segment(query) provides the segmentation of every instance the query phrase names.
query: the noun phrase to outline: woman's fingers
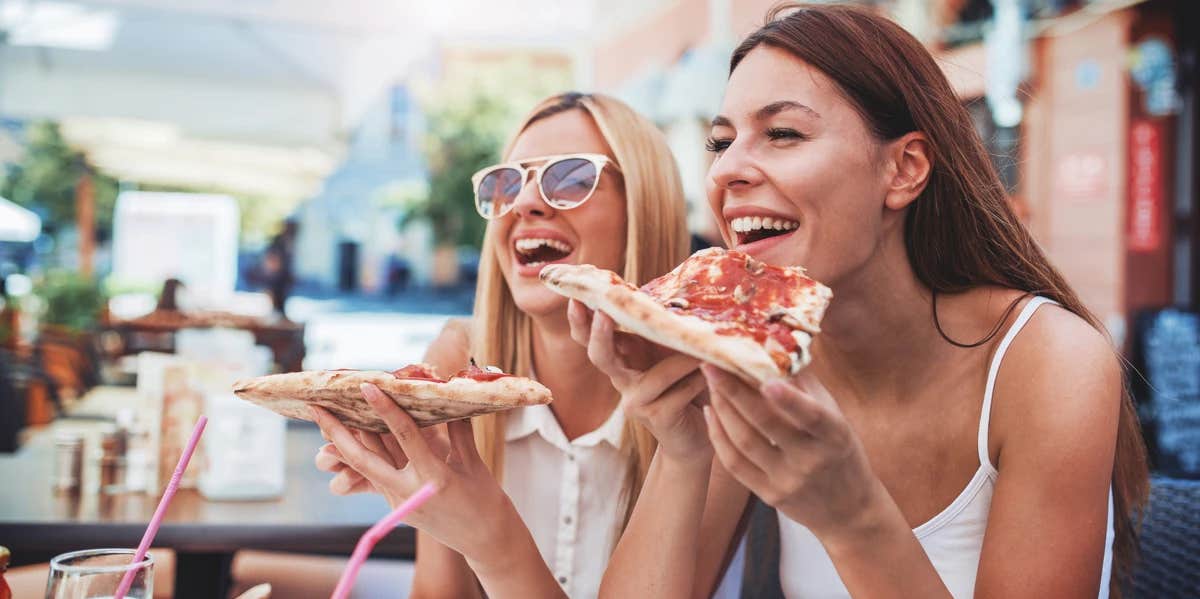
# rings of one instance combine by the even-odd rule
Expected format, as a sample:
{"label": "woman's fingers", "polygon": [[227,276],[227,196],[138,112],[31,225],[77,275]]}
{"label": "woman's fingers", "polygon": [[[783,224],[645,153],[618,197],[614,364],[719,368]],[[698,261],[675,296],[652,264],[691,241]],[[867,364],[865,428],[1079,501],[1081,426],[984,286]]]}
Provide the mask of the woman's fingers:
{"label": "woman's fingers", "polygon": [[766,488],[769,479],[766,473],[741,452],[725,431],[711,406],[704,406],[703,411],[711,443],[718,458],[727,471],[751,491],[757,493]]}
{"label": "woman's fingers", "polygon": [[821,436],[830,420],[828,409],[812,394],[801,389],[785,379],[776,379],[765,382],[762,388],[763,395],[776,417],[781,421],[812,436]]}
{"label": "woman's fingers", "polygon": [[592,317],[592,312],[581,302],[577,300],[571,299],[568,305],[568,321],[572,339],[581,345],[587,346],[589,342]]}
{"label": "woman's fingers", "polygon": [[700,370],[695,370],[678,381],[664,394],[658,405],[662,410],[673,413],[684,409],[707,389],[707,382]]}
{"label": "woman's fingers", "polygon": [[332,443],[327,443],[321,447],[315,455],[314,462],[318,470],[332,473],[336,473],[344,469],[346,466],[340,454]]}
{"label": "woman's fingers", "polygon": [[479,455],[473,432],[473,422],[470,418],[447,423],[448,432],[453,454],[462,464],[482,464],[482,460]]}
{"label": "woman's fingers", "polygon": [[398,467],[392,455],[388,450],[382,440],[381,435],[376,434],[359,430],[354,432],[359,440],[366,448],[382,458],[395,468]]}
{"label": "woman's fingers", "polygon": [[636,388],[625,399],[625,409],[637,409],[655,402],[670,389],[690,374],[695,372],[699,364],[699,360],[683,354],[674,354],[660,361],[640,376]]}
{"label": "woman's fingers", "polygon": [[720,424],[722,436],[729,440],[738,453],[751,461],[754,465],[763,470],[773,470],[781,456],[780,449],[773,438],[765,434],[743,416],[733,405],[729,397],[719,390],[712,389],[709,410]]}
{"label": "woman's fingers", "polygon": [[374,385],[362,384],[361,389],[368,403],[385,422],[405,455],[423,476],[429,474],[439,461],[432,451],[413,419],[406,412]]}
{"label": "woman's fingers", "polygon": [[341,454],[344,462],[350,467],[369,479],[382,480],[396,471],[391,464],[362,445],[354,434],[324,409],[312,406],[310,410],[322,433],[334,443]]}
{"label": "woman's fingers", "polygon": [[[722,409],[726,411],[733,411],[759,434],[769,440],[775,446],[798,438],[801,434],[794,425],[780,414],[774,403],[765,399],[763,393],[757,388],[751,386],[733,374],[724,371],[710,364],[701,367],[709,383],[714,404],[718,395],[723,402]],[[720,413],[724,422],[728,424],[724,413]]]}
{"label": "woman's fingers", "polygon": [[391,457],[393,463],[396,467],[401,469],[407,466],[408,462],[408,458],[404,453],[397,440],[390,434],[379,434],[378,436],[382,442],[385,448]]}
{"label": "woman's fingers", "polygon": [[601,312],[595,312],[591,320],[591,326],[589,340],[587,346],[587,353],[590,361],[609,377],[618,388],[626,387],[634,377],[634,372],[627,368],[623,361],[616,351],[615,332],[615,326],[611,318]]}
{"label": "woman's fingers", "polygon": [[374,492],[375,488],[370,481],[357,472],[347,468],[335,475],[329,482],[329,488],[330,492],[336,495],[348,495],[361,493]]}

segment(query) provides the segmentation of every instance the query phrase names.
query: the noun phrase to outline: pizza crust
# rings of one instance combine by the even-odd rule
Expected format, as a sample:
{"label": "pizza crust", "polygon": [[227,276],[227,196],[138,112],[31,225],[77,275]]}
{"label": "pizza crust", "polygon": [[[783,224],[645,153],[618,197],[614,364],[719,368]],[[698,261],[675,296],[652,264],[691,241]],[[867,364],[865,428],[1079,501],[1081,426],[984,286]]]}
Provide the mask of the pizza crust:
{"label": "pizza crust", "polygon": [[288,417],[312,421],[309,406],[318,406],[327,409],[350,428],[379,433],[388,431],[386,424],[365,401],[359,388],[362,383],[371,383],[378,387],[402,408],[422,427],[525,406],[550,403],[552,396],[546,387],[528,378],[508,376],[488,381],[480,381],[468,378],[452,378],[445,382],[396,378],[392,373],[381,371],[324,370],[278,374],[242,380],[235,383],[234,392],[238,397]]}
{"label": "pizza crust", "polygon": [[653,342],[711,363],[756,385],[769,379],[784,375],[765,348],[754,340],[739,335],[719,334],[717,325],[697,317],[673,312],[661,305],[652,297],[623,282],[612,273],[590,265],[551,264],[542,269],[540,277],[548,287],[565,296],[581,301],[590,308],[606,313],[621,327]]}

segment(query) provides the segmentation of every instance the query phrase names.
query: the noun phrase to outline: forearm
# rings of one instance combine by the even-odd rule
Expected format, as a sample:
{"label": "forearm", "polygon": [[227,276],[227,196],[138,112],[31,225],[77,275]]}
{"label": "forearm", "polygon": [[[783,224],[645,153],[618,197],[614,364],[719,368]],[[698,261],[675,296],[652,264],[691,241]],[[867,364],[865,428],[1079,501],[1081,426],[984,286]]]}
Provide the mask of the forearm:
{"label": "forearm", "polygon": [[496,542],[490,543],[484,552],[466,558],[467,565],[473,570],[487,596],[491,599],[520,598],[536,598],[567,597],[557,582],[540,554],[532,536],[514,508],[503,521]]}
{"label": "forearm", "polygon": [[610,561],[601,585],[600,597],[637,597],[682,598],[691,596],[695,582],[700,543],[701,522],[705,506],[711,463],[707,460],[684,464],[668,459],[660,451],[653,460],[638,501]]}
{"label": "forearm", "polygon": [[880,483],[878,499],[854,521],[846,523],[834,532],[818,535],[851,596],[864,598],[905,597],[951,598],[950,594],[898,507]]}

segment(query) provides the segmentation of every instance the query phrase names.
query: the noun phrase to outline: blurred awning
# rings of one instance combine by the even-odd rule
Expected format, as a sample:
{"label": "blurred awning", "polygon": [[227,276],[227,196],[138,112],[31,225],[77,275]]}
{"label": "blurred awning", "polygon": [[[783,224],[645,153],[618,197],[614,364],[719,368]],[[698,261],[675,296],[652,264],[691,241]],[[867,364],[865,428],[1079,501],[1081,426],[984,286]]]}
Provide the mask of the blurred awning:
{"label": "blurred awning", "polygon": [[401,78],[429,45],[429,33],[419,26],[412,3],[377,0],[348,0],[333,6],[318,0],[262,3],[236,0],[0,0],[0,116],[25,120],[48,118],[61,121],[67,141],[86,152],[99,166],[121,178],[187,187],[199,183],[252,194],[299,197],[313,193],[342,157],[347,140],[361,116]]}
{"label": "blurred awning", "polygon": [[41,220],[36,214],[0,196],[0,242],[32,242],[38,237],[41,231]]}
{"label": "blurred awning", "polygon": [[47,118],[61,121],[65,138],[107,172],[134,181],[295,198],[313,195],[342,160],[359,125],[378,111],[388,112],[392,87],[425,70],[440,44],[469,42],[485,53],[493,48],[578,48],[593,25],[595,2],[547,3],[542,0],[339,0],[246,1],[242,0],[0,0],[0,118],[23,120]]}

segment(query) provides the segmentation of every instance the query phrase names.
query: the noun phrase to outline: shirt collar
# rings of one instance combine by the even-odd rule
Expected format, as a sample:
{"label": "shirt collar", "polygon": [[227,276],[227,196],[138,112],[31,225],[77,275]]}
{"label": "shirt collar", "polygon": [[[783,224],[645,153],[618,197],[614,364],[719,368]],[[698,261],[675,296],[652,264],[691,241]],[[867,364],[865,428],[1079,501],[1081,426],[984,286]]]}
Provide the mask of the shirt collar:
{"label": "shirt collar", "polygon": [[534,405],[511,411],[506,425],[505,440],[511,442],[538,433],[547,441],[563,450],[567,450],[571,446],[592,447],[604,441],[614,448],[620,448],[625,420],[623,412],[619,407],[615,408],[609,418],[596,429],[577,438],[573,441],[568,442],[552,411],[547,405]]}

